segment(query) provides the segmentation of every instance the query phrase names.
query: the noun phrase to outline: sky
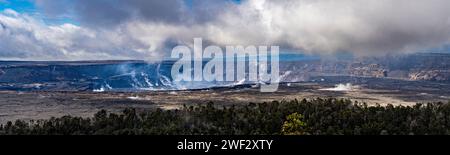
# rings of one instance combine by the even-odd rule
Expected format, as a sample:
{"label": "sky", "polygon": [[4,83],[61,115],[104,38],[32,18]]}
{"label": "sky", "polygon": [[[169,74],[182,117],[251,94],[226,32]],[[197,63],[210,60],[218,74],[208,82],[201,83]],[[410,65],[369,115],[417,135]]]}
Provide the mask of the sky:
{"label": "sky", "polygon": [[295,51],[308,54],[331,55],[338,53],[349,53],[356,56],[373,56],[422,52],[448,52],[450,48],[450,1],[444,0],[281,0],[125,0],[0,0],[0,60],[91,60],[124,59],[159,60],[169,55],[173,47],[180,45],[192,46],[193,38],[202,37],[205,45],[229,46],[260,46],[279,46],[287,51]]}

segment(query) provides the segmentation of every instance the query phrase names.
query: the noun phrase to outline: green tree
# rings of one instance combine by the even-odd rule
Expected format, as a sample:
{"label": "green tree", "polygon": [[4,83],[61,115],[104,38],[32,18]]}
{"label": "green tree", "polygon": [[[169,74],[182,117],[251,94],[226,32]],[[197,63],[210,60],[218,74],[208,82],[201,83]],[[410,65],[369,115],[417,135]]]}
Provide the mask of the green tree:
{"label": "green tree", "polygon": [[285,135],[303,135],[307,134],[306,127],[307,129],[307,124],[302,120],[304,120],[304,116],[301,114],[297,113],[293,113],[293,114],[288,115],[282,127],[282,134]]}

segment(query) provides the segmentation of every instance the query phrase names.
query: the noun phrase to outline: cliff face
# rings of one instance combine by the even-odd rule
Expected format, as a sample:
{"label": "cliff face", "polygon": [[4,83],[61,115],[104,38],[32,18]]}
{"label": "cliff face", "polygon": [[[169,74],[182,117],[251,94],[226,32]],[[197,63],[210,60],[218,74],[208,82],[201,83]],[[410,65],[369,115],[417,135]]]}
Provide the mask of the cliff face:
{"label": "cliff face", "polygon": [[388,72],[385,68],[378,64],[374,64],[362,65],[359,63],[360,64],[356,67],[353,66],[355,65],[351,65],[349,73],[354,76],[365,76],[383,78],[381,77],[386,77],[388,76]]}
{"label": "cliff face", "polygon": [[[383,63],[389,70],[388,75],[389,77],[400,78],[419,81],[420,80],[432,81],[443,82],[450,82],[450,54],[436,53],[429,53],[427,54],[424,53],[420,54],[415,54],[403,56],[393,57],[389,57],[379,63]],[[397,74],[401,72],[403,74]]]}
{"label": "cliff face", "polygon": [[[385,78],[390,78],[419,81],[422,80],[444,82],[450,82],[450,54],[436,54],[431,53],[427,54],[417,54],[397,56],[392,56],[373,58],[361,58],[349,60],[320,60],[320,62],[312,62],[308,63],[307,68],[303,70],[304,74],[334,75],[353,76]],[[309,70],[306,73],[305,70]]]}
{"label": "cliff face", "polygon": [[420,70],[418,71],[414,71],[409,74],[409,79],[412,80],[419,80],[436,81],[450,81],[450,70]]}

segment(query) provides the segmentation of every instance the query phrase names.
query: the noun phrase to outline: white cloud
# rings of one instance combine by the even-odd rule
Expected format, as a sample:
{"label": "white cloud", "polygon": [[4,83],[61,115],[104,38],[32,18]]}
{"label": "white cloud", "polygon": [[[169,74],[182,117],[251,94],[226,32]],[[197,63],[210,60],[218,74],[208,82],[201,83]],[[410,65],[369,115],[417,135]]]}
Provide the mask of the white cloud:
{"label": "white cloud", "polygon": [[20,14],[12,10],[6,10],[0,13],[0,58],[5,59],[30,60],[75,60],[132,59],[153,59],[161,57],[157,51],[159,47],[153,47],[158,44],[162,44],[166,35],[163,30],[163,27],[157,28],[160,33],[160,37],[154,34],[143,37],[140,32],[133,32],[134,27],[129,27],[134,23],[129,23],[123,26],[119,26],[112,29],[104,30],[95,30],[71,24],[65,24],[53,26],[48,26],[42,21],[37,20],[32,17],[25,14]]}

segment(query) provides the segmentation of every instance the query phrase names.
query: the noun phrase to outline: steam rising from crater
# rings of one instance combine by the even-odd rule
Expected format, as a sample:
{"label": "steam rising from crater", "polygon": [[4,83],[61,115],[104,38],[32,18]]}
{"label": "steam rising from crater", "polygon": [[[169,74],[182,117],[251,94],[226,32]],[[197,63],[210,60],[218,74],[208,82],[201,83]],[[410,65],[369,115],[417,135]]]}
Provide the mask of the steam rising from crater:
{"label": "steam rising from crater", "polygon": [[348,84],[338,84],[333,88],[329,88],[321,89],[319,90],[330,91],[352,91],[357,89],[357,87],[352,85],[351,83],[346,83]]}

